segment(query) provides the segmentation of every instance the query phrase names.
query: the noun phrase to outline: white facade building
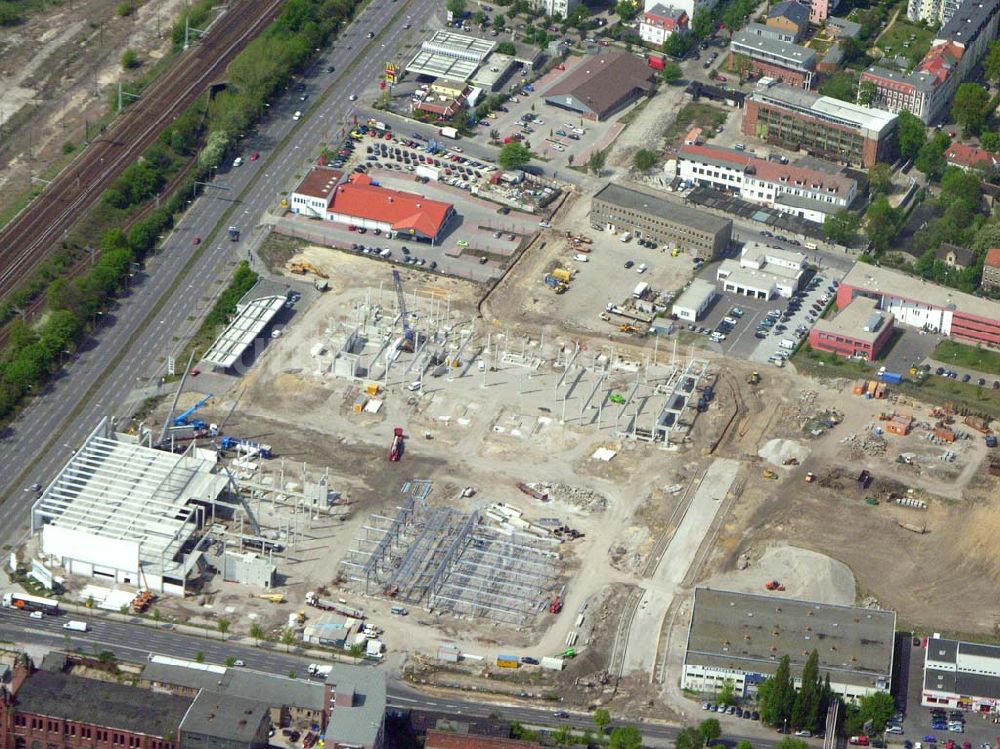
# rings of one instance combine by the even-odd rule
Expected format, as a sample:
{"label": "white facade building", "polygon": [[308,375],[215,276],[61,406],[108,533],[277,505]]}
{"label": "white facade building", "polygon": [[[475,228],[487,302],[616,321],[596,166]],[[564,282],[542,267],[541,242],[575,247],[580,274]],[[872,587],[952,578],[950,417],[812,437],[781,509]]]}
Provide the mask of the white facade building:
{"label": "white facade building", "polygon": [[643,14],[639,27],[640,37],[643,41],[657,46],[662,45],[667,38],[675,33],[684,33],[688,30],[689,20],[687,13],[682,9],[661,4],[657,4]]}
{"label": "white facade building", "polygon": [[821,679],[829,676],[832,691],[849,699],[890,690],[895,632],[895,613],[890,611],[842,606],[761,595],[696,588],[681,681],[682,688],[709,695],[716,694],[728,681],[734,685],[736,695],[740,698],[755,694],[760,683],[774,673],[781,658],[786,655],[790,658],[793,681],[799,687],[803,668],[812,650],[817,649]]}
{"label": "white facade building", "polygon": [[944,639],[936,635],[927,639],[921,704],[930,707],[941,707],[985,713],[994,713],[1000,711],[1000,647],[996,646]]}
{"label": "white facade building", "polygon": [[857,182],[851,178],[755,157],[738,150],[707,145],[687,144],[681,148],[677,158],[677,176],[701,186],[710,187],[733,193],[746,201],[771,207],[821,224],[827,215],[849,207],[857,197]]}
{"label": "white facade building", "polygon": [[182,550],[204,519],[205,504],[214,504],[231,483],[227,475],[216,473],[217,456],[214,451],[190,448],[181,455],[142,445],[137,438],[114,432],[112,423],[105,417],[31,507],[31,532],[41,536],[41,549],[46,559],[62,567],[68,573],[148,589],[160,593],[183,595],[192,555],[183,555]]}
{"label": "white facade building", "polygon": [[715,300],[718,295],[715,285],[705,279],[695,278],[688,287],[674,303],[671,311],[680,319],[694,322],[701,318]]}
{"label": "white facade building", "polygon": [[763,300],[767,300],[777,296],[788,298],[797,290],[805,268],[805,258],[804,254],[768,247],[756,242],[748,242],[744,248],[739,261],[728,259],[722,262],[717,271],[717,278],[722,284],[725,291]]}
{"label": "white facade building", "polygon": [[[689,20],[693,20],[695,12],[699,10],[711,11],[718,4],[718,0],[669,0],[669,4],[673,7],[683,10],[686,14]],[[651,11],[654,7],[662,2],[662,0],[645,0],[643,11],[647,12]]]}

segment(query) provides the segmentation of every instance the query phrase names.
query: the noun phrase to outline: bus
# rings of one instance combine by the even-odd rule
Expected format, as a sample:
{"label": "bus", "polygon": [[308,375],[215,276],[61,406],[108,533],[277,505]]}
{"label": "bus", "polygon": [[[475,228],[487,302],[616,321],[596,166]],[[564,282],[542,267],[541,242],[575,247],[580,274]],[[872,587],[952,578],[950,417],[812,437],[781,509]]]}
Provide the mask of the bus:
{"label": "bus", "polygon": [[39,611],[45,614],[50,614],[54,615],[59,613],[59,604],[57,600],[24,594],[14,593],[6,593],[3,598],[3,606],[10,608],[15,608],[30,612]]}

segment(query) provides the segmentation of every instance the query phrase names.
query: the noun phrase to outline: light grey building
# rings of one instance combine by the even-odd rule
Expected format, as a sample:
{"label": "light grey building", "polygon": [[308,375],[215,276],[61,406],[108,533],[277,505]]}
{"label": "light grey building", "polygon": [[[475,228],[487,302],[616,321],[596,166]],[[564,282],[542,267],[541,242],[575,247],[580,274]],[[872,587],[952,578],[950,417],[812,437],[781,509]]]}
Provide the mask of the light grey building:
{"label": "light grey building", "polygon": [[619,233],[630,232],[637,238],[646,238],[659,245],[672,245],[706,261],[715,259],[728,247],[732,234],[732,221],[655,195],[610,183],[593,197],[590,215],[592,225]]}
{"label": "light grey building", "polygon": [[935,636],[927,639],[924,666],[921,704],[930,707],[943,707],[983,713],[995,713],[1000,711],[1000,646],[963,642]]}
{"label": "light grey building", "polygon": [[267,706],[256,700],[202,690],[195,699],[180,723],[180,745],[186,749],[266,749],[271,724]]}
{"label": "light grey building", "polygon": [[889,692],[893,661],[896,615],[890,611],[818,603],[779,596],[740,593],[696,588],[683,668],[682,687],[696,692],[713,694],[731,681],[740,697],[755,693],[760,683],[774,673],[782,656],[789,656],[793,679],[798,688],[803,667],[813,649],[818,653],[821,679],[829,675],[832,690],[849,700],[877,692]]}

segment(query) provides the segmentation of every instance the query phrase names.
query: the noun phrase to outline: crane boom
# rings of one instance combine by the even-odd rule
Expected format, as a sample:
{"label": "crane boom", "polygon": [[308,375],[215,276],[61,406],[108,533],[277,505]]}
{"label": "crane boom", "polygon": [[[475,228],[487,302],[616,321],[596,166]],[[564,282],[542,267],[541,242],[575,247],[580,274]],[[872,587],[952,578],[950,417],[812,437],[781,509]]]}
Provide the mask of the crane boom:
{"label": "crane boom", "polygon": [[404,335],[406,348],[412,350],[414,341],[414,335],[409,322],[402,285],[401,277],[398,270],[392,270],[394,288],[395,288]]}
{"label": "crane boom", "polygon": [[187,424],[190,416],[205,405],[214,395],[209,394],[193,406],[175,417],[174,422],[174,426],[183,426]]}

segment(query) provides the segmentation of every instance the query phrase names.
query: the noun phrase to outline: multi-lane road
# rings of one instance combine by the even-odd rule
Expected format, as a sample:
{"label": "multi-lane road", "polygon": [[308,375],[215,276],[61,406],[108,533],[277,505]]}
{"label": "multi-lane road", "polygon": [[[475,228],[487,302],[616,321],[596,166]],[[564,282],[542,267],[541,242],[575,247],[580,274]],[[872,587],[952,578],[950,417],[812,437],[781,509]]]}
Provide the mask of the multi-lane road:
{"label": "multi-lane road", "polygon": [[[121,660],[144,663],[150,654],[161,654],[194,660],[200,652],[206,662],[222,665],[229,658],[244,660],[247,668],[269,673],[305,675],[310,658],[286,652],[278,645],[264,649],[236,640],[225,642],[164,628],[154,629],[147,626],[138,626],[109,618],[87,619],[90,629],[85,633],[69,631],[62,628],[69,615],[32,620],[24,612],[0,608],[0,640],[59,649],[69,648],[90,655],[109,650]],[[406,683],[388,677],[388,703],[391,707],[445,712],[451,715],[486,716],[499,712],[508,720],[515,720],[527,725],[565,724],[578,729],[593,728],[592,716],[586,712],[570,713],[568,718],[554,719],[553,708],[536,708],[530,706],[467,701],[457,698],[428,696],[411,688]],[[637,723],[647,745],[671,742],[680,728],[658,722]],[[759,735],[749,738],[757,749],[769,749],[777,742],[771,738],[761,739]],[[722,743],[730,744],[744,737],[727,735]],[[85,618],[73,613],[73,619]]]}
{"label": "multi-lane road", "polygon": [[[167,356],[178,351],[225,286],[233,268],[263,236],[258,226],[265,211],[276,207],[281,192],[290,189],[316,155],[320,144],[337,138],[338,130],[356,114],[349,97],[375,91],[379,74],[391,50],[399,46],[406,33],[407,19],[429,19],[438,3],[433,0],[372,0],[313,67],[318,73],[305,79],[306,92],[293,91],[271,106],[267,118],[244,142],[244,165],[236,169],[228,161],[213,180],[214,187],[194,203],[138,278],[131,294],[101,318],[98,331],[67,368],[0,438],[0,457],[8,470],[0,471],[0,543],[13,544],[27,531],[27,512],[32,496],[23,490],[32,483],[49,481],[104,414],[118,414],[137,390],[153,391],[165,369]],[[225,226],[238,224],[244,233],[241,242],[231,244],[225,236]],[[299,109],[307,115],[296,122],[291,115]],[[254,149],[262,155],[256,162],[247,157]]]}

